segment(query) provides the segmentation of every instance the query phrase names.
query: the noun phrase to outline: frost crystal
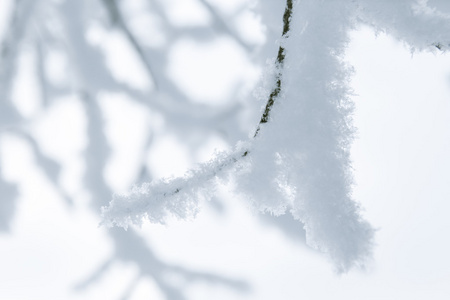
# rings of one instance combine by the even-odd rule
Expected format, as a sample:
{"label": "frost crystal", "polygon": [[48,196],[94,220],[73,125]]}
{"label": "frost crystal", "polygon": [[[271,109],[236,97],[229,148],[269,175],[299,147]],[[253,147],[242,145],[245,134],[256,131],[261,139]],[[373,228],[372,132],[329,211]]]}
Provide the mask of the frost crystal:
{"label": "frost crystal", "polygon": [[198,209],[199,196],[208,197],[214,192],[214,183],[216,179],[231,173],[237,185],[237,192],[247,195],[253,206],[262,211],[280,215],[288,211],[305,226],[308,245],[329,254],[339,271],[345,271],[355,265],[360,266],[371,256],[374,230],[361,216],[360,207],[352,198],[352,177],[350,155],[350,147],[354,132],[352,125],[353,102],[349,99],[351,93],[348,82],[352,70],[343,60],[350,33],[358,24],[368,24],[379,30],[383,30],[408,43],[412,49],[447,49],[450,40],[449,15],[427,6],[427,1],[319,1],[313,0],[297,1],[287,0],[283,17],[282,38],[275,64],[274,85],[253,139],[249,142],[238,146],[234,152],[220,155],[212,161],[188,173],[185,177],[155,182],[134,188],[129,194],[114,197],[109,207],[103,209],[105,222],[125,227],[132,223],[139,224],[145,218],[153,222],[163,222],[170,215],[186,218],[194,216]]}

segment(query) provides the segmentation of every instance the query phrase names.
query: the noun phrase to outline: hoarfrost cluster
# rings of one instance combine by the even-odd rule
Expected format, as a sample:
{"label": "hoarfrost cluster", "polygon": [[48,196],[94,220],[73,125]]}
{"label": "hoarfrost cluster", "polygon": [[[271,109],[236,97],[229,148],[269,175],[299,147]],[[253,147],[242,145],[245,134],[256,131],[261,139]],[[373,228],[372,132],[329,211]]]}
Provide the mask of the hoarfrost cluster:
{"label": "hoarfrost cluster", "polygon": [[[247,195],[251,204],[259,210],[277,215],[289,213],[305,225],[308,245],[330,254],[338,270],[344,271],[355,265],[364,265],[365,260],[370,257],[373,245],[374,229],[362,218],[359,205],[352,198],[352,174],[349,153],[355,130],[352,125],[352,104],[349,83],[352,68],[343,60],[351,31],[362,24],[371,26],[377,31],[386,32],[409,45],[412,51],[419,50],[439,51],[448,49],[450,40],[449,15],[438,7],[447,8],[444,1],[286,1],[281,37],[278,41],[279,46],[278,57],[272,61],[275,69],[271,87],[272,93],[265,109],[267,120],[261,121],[253,138],[249,139],[247,148],[224,154],[193,171],[189,171],[184,177],[143,184],[124,196],[116,195],[110,205],[102,210],[106,223],[126,226],[132,223],[140,224],[143,218],[155,222],[163,222],[168,213],[184,218],[194,216],[198,209],[198,196],[214,192],[210,182],[225,175],[233,176],[236,184],[236,192]],[[281,10],[277,3],[264,0],[261,4],[269,14]]]}

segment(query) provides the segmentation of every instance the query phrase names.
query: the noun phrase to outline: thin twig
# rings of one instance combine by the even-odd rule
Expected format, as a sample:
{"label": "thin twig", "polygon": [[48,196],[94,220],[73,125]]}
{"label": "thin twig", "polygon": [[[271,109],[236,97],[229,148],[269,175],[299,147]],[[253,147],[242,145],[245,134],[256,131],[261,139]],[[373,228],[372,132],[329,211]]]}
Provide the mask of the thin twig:
{"label": "thin twig", "polygon": [[206,0],[200,0],[200,1],[205,7],[208,11],[213,17],[213,21],[218,28],[222,30],[226,33],[236,41],[245,49],[249,52],[251,50],[251,46],[240,37],[223,19],[223,18],[210,3]]}
{"label": "thin twig", "polygon": [[121,29],[141,60],[153,81],[154,87],[157,91],[159,85],[158,85],[155,73],[148,60],[141,46],[134,36],[131,32],[124,20],[115,0],[104,0],[102,1],[108,12],[110,16],[112,22]]}
{"label": "thin twig", "polygon": [[[276,78],[276,83],[275,87],[272,91],[267,102],[265,109],[254,135],[255,138],[259,133],[261,124],[264,124],[268,122],[270,113],[273,106],[281,90],[282,82],[282,76],[283,66],[285,58],[285,48],[280,44],[276,61],[276,67],[278,71]],[[293,4],[293,0],[287,0],[285,11],[283,17],[283,29],[282,38],[286,38],[289,32],[290,28],[290,23],[292,16]]]}
{"label": "thin twig", "polygon": [[25,38],[26,32],[29,22],[31,19],[30,14],[38,4],[38,1],[22,0],[16,0],[13,5],[9,23],[3,39],[0,43],[0,95],[5,98],[8,98],[14,76],[14,72],[16,72],[16,66],[21,43]]}
{"label": "thin twig", "polygon": [[[263,114],[260,121],[257,129],[254,135],[254,139],[257,136],[260,130],[260,125],[268,122],[270,112],[281,90],[281,80],[283,67],[285,56],[285,49],[280,45],[277,57],[276,64],[278,69],[278,73],[276,77],[276,85],[270,95]],[[287,0],[285,11],[283,17],[283,27],[282,38],[287,38],[290,28],[290,23],[292,16],[293,4],[293,0]],[[220,171],[230,164],[236,163],[239,159],[233,156],[230,160],[225,161],[221,168],[217,171]],[[180,192],[182,188],[180,187],[171,192],[166,195],[172,195],[176,194]],[[249,153],[250,150],[245,150],[240,157],[246,157]],[[211,172],[212,177],[217,175],[218,172]]]}

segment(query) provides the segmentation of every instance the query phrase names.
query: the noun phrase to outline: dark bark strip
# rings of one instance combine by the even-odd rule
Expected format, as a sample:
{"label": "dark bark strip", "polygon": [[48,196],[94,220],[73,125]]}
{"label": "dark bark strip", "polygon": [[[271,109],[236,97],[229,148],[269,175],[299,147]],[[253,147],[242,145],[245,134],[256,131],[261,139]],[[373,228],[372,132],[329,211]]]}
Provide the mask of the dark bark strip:
{"label": "dark bark strip", "polygon": [[[276,84],[270,95],[268,100],[263,114],[256,130],[254,136],[255,138],[259,133],[261,124],[267,123],[269,119],[270,112],[274,104],[277,97],[278,97],[281,90],[282,80],[282,72],[285,56],[285,48],[280,44],[276,61],[276,67],[278,70],[276,77]],[[293,4],[293,0],[287,0],[285,11],[283,17],[283,28],[282,37],[286,37],[289,32],[290,28],[290,23],[292,16]],[[247,155],[246,151],[243,156]]]}

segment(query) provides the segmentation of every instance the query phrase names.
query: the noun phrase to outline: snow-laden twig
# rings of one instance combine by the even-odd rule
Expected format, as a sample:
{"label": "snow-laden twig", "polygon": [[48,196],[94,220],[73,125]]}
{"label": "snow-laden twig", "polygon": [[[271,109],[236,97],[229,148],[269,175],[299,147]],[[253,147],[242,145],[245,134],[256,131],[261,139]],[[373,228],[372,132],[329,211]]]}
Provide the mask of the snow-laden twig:
{"label": "snow-laden twig", "polygon": [[[373,229],[361,216],[359,206],[351,198],[352,177],[349,156],[349,148],[353,132],[350,120],[352,106],[348,99],[348,71],[340,58],[346,46],[348,33],[352,25],[351,20],[352,5],[349,1],[346,5],[328,4],[322,7],[312,0],[299,2],[287,0],[283,18],[282,37],[275,63],[275,83],[268,99],[252,141],[238,146],[233,152],[220,154],[213,160],[187,173],[184,177],[160,180],[134,187],[128,194],[114,196],[108,207],[103,208],[103,223],[110,226],[117,225],[125,228],[132,224],[140,225],[143,220],[159,223],[165,222],[170,215],[183,219],[195,217],[201,197],[210,198],[215,188],[215,181],[232,173],[236,186],[236,191],[246,195],[257,210],[281,215],[288,210],[293,216],[304,224],[308,245],[329,254],[338,270],[344,271],[355,265],[362,265],[371,254]],[[302,12],[294,8],[302,3]],[[291,24],[291,19],[298,17],[297,23]]]}
{"label": "snow-laden twig", "polygon": [[212,160],[199,166],[198,168],[190,170],[182,177],[157,180],[134,187],[126,194],[115,194],[108,207],[102,207],[103,224],[110,226],[118,226],[126,228],[130,225],[141,225],[145,219],[153,223],[164,223],[171,215],[183,219],[194,218],[198,211],[199,201],[203,197],[209,199],[214,189],[215,181],[221,178],[225,178],[231,169],[235,169],[239,166],[239,162],[246,159],[244,153],[248,153],[249,145],[240,144],[233,152],[227,153],[220,153]]}
{"label": "snow-laden twig", "polygon": [[[114,195],[108,207],[102,207],[103,223],[109,226],[115,225],[126,228],[132,224],[140,225],[145,219],[155,223],[163,223],[171,215],[184,219],[195,216],[198,210],[199,197],[205,196],[213,190],[211,183],[226,170],[234,166],[238,162],[246,157],[250,151],[249,143],[240,143],[233,152],[220,154],[214,159],[196,169],[188,171],[184,177],[159,180],[133,187],[129,193],[121,195]],[[276,62],[278,72],[276,76],[276,85],[270,95],[255,133],[254,138],[258,135],[261,125],[268,122],[270,112],[280,92],[282,71],[285,55],[285,48],[280,44]],[[286,38],[289,32],[293,6],[293,0],[287,0],[283,20],[283,27],[282,38]]]}
{"label": "snow-laden twig", "polygon": [[[275,65],[277,70],[275,87],[272,91],[267,102],[259,123],[254,135],[255,138],[260,130],[261,125],[268,122],[269,118],[270,112],[274,104],[276,99],[279,95],[281,91],[282,78],[282,74],[285,57],[285,49],[282,43],[279,47]],[[287,38],[290,28],[290,24],[292,16],[293,8],[293,0],[287,0],[285,10],[283,17],[283,27],[282,38]]]}

